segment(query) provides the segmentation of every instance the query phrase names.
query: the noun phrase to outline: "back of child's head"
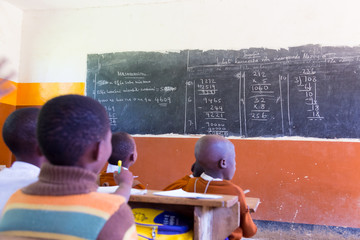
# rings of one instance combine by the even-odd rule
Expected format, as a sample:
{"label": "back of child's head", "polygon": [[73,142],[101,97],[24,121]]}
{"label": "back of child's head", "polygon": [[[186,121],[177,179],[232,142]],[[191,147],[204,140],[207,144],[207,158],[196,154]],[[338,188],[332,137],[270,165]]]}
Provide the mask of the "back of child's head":
{"label": "back of child's head", "polygon": [[88,147],[104,139],[106,135],[110,130],[110,126],[107,113],[104,107],[97,101],[89,97],[78,95],[63,95],[49,100],[42,108],[39,115],[37,134],[40,148],[50,163],[55,165],[74,166],[82,156]]}
{"label": "back of child's head", "polygon": [[198,140],[195,146],[195,156],[196,160],[203,168],[205,173],[212,175],[215,177],[221,177],[225,179],[230,180],[233,176],[235,172],[236,167],[235,156],[235,151],[234,146],[229,140],[222,136],[216,135],[206,135]]}
{"label": "back of child's head", "polygon": [[25,108],[19,109],[10,114],[7,118],[3,126],[2,133],[3,138],[5,143],[13,154],[17,157],[21,157],[31,155],[33,155],[37,150],[36,127],[38,116],[40,109],[31,107],[33,108]]}
{"label": "back of child's head", "polygon": [[130,158],[132,154],[135,154],[135,159],[134,163],[136,160],[136,145],[134,140],[131,135],[125,132],[117,132],[112,134],[112,140],[111,138],[112,146],[112,153],[108,161],[111,164],[116,165],[118,164],[118,160],[126,161]]}

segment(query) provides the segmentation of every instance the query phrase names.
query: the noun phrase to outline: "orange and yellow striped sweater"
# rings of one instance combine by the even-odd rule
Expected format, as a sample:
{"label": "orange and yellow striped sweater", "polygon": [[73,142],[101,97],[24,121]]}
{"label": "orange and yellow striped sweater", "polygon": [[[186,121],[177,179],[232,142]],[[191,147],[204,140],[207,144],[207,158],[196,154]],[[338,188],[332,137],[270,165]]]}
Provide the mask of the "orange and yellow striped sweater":
{"label": "orange and yellow striped sweater", "polygon": [[23,189],[16,192],[8,201],[3,211],[0,226],[0,235],[31,237],[38,239],[120,239],[128,240],[137,239],[133,216],[130,208],[122,196],[95,192],[96,188],[96,174],[80,168],[73,167],[55,166],[47,164],[40,171],[39,181]]}

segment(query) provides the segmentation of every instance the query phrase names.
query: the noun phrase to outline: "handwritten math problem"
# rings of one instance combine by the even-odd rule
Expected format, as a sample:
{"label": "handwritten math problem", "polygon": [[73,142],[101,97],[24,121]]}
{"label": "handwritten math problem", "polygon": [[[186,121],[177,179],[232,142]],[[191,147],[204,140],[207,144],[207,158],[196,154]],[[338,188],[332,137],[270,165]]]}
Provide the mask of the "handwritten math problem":
{"label": "handwritten math problem", "polygon": [[297,136],[327,138],[359,138],[360,132],[355,126],[360,123],[360,109],[356,108],[360,103],[360,48],[342,47],[323,47],[316,44],[278,50],[270,49],[216,50],[205,51],[197,50],[186,50],[168,53],[150,52],[131,52],[88,55],[87,95],[93,97],[103,104],[108,112],[113,132],[120,130],[135,134],[164,134],[168,133],[185,134],[216,134],[225,136],[260,137]]}

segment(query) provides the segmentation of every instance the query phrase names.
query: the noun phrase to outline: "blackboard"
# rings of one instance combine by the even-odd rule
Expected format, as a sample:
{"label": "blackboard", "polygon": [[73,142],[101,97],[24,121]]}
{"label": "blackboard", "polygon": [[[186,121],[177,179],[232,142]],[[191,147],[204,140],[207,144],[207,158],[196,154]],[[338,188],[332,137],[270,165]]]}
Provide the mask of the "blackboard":
{"label": "blackboard", "polygon": [[306,45],[281,49],[252,48],[237,50],[184,50],[176,52],[126,52],[88,55],[86,89],[86,94],[98,100],[107,109],[113,131],[125,131],[131,134],[217,134],[225,136],[262,137],[296,136],[326,138],[360,138],[360,47],[328,47],[317,45]]}

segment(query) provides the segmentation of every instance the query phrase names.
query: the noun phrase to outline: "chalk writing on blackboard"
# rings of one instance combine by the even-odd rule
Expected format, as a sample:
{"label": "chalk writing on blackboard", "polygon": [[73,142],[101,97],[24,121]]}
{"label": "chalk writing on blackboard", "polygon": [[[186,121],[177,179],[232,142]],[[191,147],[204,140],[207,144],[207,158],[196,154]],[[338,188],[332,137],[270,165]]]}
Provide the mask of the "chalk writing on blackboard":
{"label": "chalk writing on blackboard", "polygon": [[360,137],[360,79],[360,47],[323,47],[319,45],[302,46],[276,50],[272,49],[254,48],[239,50],[185,50],[178,52],[130,52],[88,55],[87,94],[103,104],[108,112],[113,131],[126,131],[132,134],[164,134],[168,133],[187,134],[217,134],[225,136],[258,137],[297,136],[327,138],[356,138]]}

